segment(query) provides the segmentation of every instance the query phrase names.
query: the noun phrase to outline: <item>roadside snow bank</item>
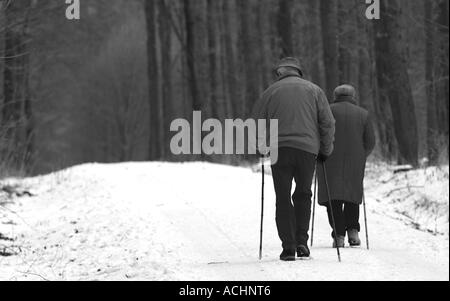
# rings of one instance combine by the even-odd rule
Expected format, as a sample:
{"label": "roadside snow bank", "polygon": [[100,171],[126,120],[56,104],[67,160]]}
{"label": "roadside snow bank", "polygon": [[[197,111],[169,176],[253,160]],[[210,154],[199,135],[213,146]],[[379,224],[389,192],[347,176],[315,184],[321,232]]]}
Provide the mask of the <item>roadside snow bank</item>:
{"label": "roadside snow bank", "polygon": [[365,185],[366,197],[375,200],[377,203],[371,204],[372,208],[393,218],[398,219],[419,230],[426,231],[435,234],[442,234],[449,235],[449,166],[433,167],[408,171],[406,172],[394,173],[395,167],[384,164],[374,164],[372,163],[368,165],[366,173]]}

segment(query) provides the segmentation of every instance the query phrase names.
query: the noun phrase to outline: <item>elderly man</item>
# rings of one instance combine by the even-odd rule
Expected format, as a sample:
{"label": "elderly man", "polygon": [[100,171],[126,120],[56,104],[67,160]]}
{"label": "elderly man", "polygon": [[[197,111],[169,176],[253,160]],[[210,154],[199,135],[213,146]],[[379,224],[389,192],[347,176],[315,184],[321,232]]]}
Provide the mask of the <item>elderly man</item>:
{"label": "elderly man", "polygon": [[[358,234],[360,230],[359,217],[359,206],[362,202],[363,192],[363,182],[365,170],[366,160],[374,148],[375,144],[374,132],[368,111],[357,105],[355,88],[349,85],[343,85],[336,88],[334,95],[334,103],[330,106],[336,121],[336,130],[334,152],[329,158],[326,165],[332,205],[330,209],[322,169],[319,168],[319,204],[327,207],[328,217],[331,227],[333,227],[331,212],[332,209],[335,220],[337,235],[332,246],[345,247],[345,236],[347,231],[350,246],[360,246],[361,242]],[[331,235],[334,239],[334,230]]]}
{"label": "elderly man", "polygon": [[[278,80],[264,92],[260,100],[255,106],[253,113],[254,119],[278,119],[278,160],[272,166],[272,174],[276,197],[276,223],[283,250],[279,258],[284,261],[294,261],[296,257],[307,258],[311,255],[307,246],[309,226],[311,213],[311,187],[315,166],[316,159],[324,160],[332,153],[335,128],[335,121],[331,112],[325,93],[319,87],[303,78],[303,72],[297,59],[293,58],[284,58],[275,66],[274,71]],[[291,198],[292,182],[295,178],[296,185],[295,191]]]}

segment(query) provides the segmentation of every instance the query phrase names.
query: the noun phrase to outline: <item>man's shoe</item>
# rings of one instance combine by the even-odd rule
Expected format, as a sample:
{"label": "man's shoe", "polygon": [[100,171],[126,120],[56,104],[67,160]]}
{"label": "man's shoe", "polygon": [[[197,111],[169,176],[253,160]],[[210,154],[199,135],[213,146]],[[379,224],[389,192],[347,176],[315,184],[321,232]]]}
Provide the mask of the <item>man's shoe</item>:
{"label": "man's shoe", "polygon": [[358,231],[354,229],[349,229],[351,230],[347,230],[348,240],[349,245],[352,247],[357,247],[361,246],[361,240],[360,240]]}
{"label": "man's shoe", "polygon": [[333,239],[333,248],[336,248],[338,246],[340,248],[344,248],[345,246],[345,237],[343,236],[337,236],[337,238],[335,239]]}
{"label": "man's shoe", "polygon": [[280,256],[280,260],[285,261],[295,261],[295,250],[285,249],[284,249]]}
{"label": "man's shoe", "polygon": [[297,257],[303,259],[309,259],[310,257],[310,252],[309,248],[305,245],[299,245],[297,248],[296,253],[297,251]]}

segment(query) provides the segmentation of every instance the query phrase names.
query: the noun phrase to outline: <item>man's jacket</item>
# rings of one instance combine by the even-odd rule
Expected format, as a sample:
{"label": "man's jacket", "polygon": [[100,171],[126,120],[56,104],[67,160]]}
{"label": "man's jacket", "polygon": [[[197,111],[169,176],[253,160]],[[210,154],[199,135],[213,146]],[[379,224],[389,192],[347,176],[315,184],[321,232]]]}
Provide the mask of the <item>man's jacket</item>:
{"label": "man's jacket", "polygon": [[255,105],[253,110],[252,117],[257,120],[263,119],[267,120],[274,119],[278,119],[278,147],[288,147],[302,150],[316,155],[320,153],[327,155],[332,154],[335,129],[335,121],[325,94],[318,86],[306,80],[295,74],[288,74],[269,87],[263,94],[261,98]]}

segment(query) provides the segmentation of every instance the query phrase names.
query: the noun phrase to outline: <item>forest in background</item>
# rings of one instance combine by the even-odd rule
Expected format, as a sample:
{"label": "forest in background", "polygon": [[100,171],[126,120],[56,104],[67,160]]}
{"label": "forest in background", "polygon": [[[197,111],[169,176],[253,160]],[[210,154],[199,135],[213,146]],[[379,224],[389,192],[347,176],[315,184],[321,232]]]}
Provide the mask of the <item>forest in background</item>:
{"label": "forest in background", "polygon": [[248,117],[251,108],[260,95],[273,81],[272,66],[282,56],[296,56],[301,60],[306,78],[321,86],[330,98],[335,87],[345,82],[357,87],[360,104],[372,113],[378,142],[375,158],[393,163],[418,165],[422,158],[428,158],[430,165],[448,164],[449,92],[448,38],[449,0],[381,0],[381,20],[368,20],[365,15],[367,4],[362,0],[81,0],[81,20],[67,20],[65,16],[66,5],[64,0],[0,0],[0,177],[9,174],[38,174],[86,162],[156,161],[210,160],[237,165],[243,158],[174,156],[169,151],[171,121],[177,118],[191,119],[193,110],[200,110],[204,119],[211,117],[219,119]]}

